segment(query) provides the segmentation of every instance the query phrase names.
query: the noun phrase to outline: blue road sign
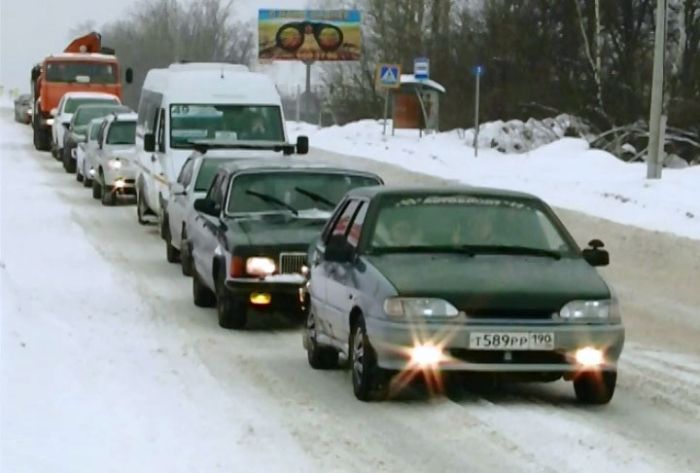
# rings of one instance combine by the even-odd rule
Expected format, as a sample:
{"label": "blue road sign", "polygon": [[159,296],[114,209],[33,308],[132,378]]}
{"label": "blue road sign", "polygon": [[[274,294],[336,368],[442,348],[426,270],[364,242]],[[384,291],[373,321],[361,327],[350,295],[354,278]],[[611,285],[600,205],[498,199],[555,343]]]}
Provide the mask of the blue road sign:
{"label": "blue road sign", "polygon": [[418,57],[414,59],[414,75],[417,80],[429,80],[429,72],[430,68],[429,63],[429,59],[424,57]]}
{"label": "blue road sign", "polygon": [[473,74],[477,76],[482,76],[485,72],[485,67],[482,65],[477,65],[472,68],[472,70]]}
{"label": "blue road sign", "polygon": [[377,74],[376,83],[379,87],[390,88],[398,88],[400,85],[401,67],[397,64],[379,64]]}

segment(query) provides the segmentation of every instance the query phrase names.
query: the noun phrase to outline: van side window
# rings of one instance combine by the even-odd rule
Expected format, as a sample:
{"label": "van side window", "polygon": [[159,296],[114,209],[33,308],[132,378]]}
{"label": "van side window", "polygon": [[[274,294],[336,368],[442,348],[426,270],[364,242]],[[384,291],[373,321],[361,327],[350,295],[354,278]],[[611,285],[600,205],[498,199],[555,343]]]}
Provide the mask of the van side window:
{"label": "van side window", "polygon": [[160,109],[159,117],[157,127],[157,150],[164,152],[165,150],[165,109]]}
{"label": "van side window", "polygon": [[138,119],[137,124],[138,132],[142,134],[149,133],[154,133],[157,120],[158,113],[161,107],[163,98],[163,94],[144,89],[143,88],[138,108]]}

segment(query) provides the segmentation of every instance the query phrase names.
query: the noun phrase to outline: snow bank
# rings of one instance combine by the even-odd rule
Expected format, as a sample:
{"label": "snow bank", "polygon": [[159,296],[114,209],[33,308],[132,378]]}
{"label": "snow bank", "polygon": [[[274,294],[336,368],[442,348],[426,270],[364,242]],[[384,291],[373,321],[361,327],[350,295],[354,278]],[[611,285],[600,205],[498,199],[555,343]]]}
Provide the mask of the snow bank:
{"label": "snow bank", "polygon": [[473,185],[506,188],[532,193],[542,198],[552,205],[577,211],[618,222],[700,240],[700,166],[683,169],[665,169],[662,181],[645,180],[646,166],[642,163],[626,163],[603,151],[591,149],[585,140],[576,138],[562,138],[526,153],[504,153],[491,149],[480,149],[477,157],[465,139],[455,131],[433,134],[419,138],[417,130],[396,130],[395,136],[382,137],[382,121],[364,120],[346,125],[320,129],[310,124],[292,122],[288,125],[291,135],[307,134],[313,147],[393,164],[414,171]]}

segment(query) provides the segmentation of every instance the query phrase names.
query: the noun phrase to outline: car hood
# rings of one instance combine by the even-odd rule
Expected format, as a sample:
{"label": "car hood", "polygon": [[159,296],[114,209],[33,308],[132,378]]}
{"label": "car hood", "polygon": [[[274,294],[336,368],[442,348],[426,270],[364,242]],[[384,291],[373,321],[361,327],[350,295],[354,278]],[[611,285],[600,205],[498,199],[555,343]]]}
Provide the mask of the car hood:
{"label": "car hood", "polygon": [[310,243],[317,237],[326,221],[321,215],[310,215],[305,218],[303,213],[301,218],[288,214],[280,213],[253,217],[255,218],[242,217],[230,219],[228,235],[232,243],[237,244],[253,245],[263,247],[283,247],[288,250],[293,249],[305,252]]}
{"label": "car hood", "polygon": [[558,260],[544,257],[509,255],[438,255],[394,254],[392,255],[366,256],[366,260],[371,264],[391,282],[399,295],[407,296],[443,298],[462,310],[488,309],[557,310],[571,300],[590,299],[607,299],[611,297],[609,288],[597,271],[581,258],[563,258]]}

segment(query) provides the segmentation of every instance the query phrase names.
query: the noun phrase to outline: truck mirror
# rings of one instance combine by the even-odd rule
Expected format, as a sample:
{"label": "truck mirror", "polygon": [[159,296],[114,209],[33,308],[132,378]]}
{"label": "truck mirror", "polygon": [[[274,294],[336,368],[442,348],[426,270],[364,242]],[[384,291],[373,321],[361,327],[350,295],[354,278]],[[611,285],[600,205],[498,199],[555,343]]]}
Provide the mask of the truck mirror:
{"label": "truck mirror", "polygon": [[308,154],[309,150],[309,138],[306,136],[297,136],[296,148],[296,152],[299,154],[303,155]]}
{"label": "truck mirror", "polygon": [[54,109],[51,109],[50,114],[53,118],[54,117],[58,115],[58,108],[53,108]]}
{"label": "truck mirror", "polygon": [[127,84],[131,84],[133,81],[133,69],[130,67],[126,69],[125,74],[125,81]]}

